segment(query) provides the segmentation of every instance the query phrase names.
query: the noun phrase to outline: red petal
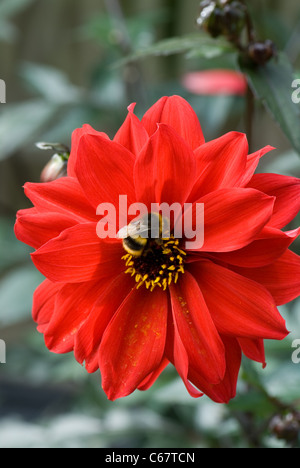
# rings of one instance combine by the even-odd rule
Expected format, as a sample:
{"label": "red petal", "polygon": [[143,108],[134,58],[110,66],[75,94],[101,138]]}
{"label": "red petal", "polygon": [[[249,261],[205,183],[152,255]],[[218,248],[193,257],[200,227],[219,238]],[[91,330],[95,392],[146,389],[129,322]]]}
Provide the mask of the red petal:
{"label": "red petal", "polygon": [[238,340],[242,350],[245,355],[246,356],[250,359],[263,364],[263,368],[267,367],[266,366],[264,343],[262,339],[258,339],[258,340],[243,338],[239,338]]}
{"label": "red petal", "polygon": [[68,162],[68,175],[72,177],[76,177],[76,174],[75,169],[78,153],[78,148],[80,140],[83,135],[94,135],[99,136],[103,138],[109,139],[109,138],[105,133],[99,132],[95,130],[89,125],[85,124],[82,128],[77,129],[73,132],[72,137],[71,153]]}
{"label": "red petal", "polygon": [[246,135],[235,132],[231,132],[215,140],[209,142],[203,145],[195,151],[197,162],[197,180],[189,197],[189,201],[193,202],[204,195],[221,188],[228,188],[236,186],[244,173],[246,165],[248,152],[248,144]]}
{"label": "red petal", "polygon": [[[81,138],[78,153],[76,168],[78,179],[87,197],[96,210],[101,203],[111,204],[115,207],[118,221],[119,219],[119,195],[125,195],[128,197],[127,201],[129,205],[135,202],[135,197],[133,179],[133,171],[135,156],[124,147],[117,143],[109,141],[106,139],[90,135],[86,135]],[[124,215],[124,224],[127,224],[127,211]]]}
{"label": "red petal", "polygon": [[75,357],[81,364],[86,360],[86,367],[89,372],[95,372],[99,366],[98,361],[98,351],[102,337],[111,319],[131,290],[134,283],[130,275],[126,275],[123,273],[108,282],[99,285],[98,297],[88,318],[78,332],[75,339]]}
{"label": "red petal", "polygon": [[195,279],[187,271],[177,285],[171,285],[170,287],[173,318],[181,340],[188,357],[188,366],[191,366],[207,380],[211,383],[218,383],[223,378],[225,370],[224,347],[204,300],[203,296]]}
{"label": "red petal", "polygon": [[87,223],[89,224],[78,225],[66,230],[58,237],[50,241],[32,254],[32,259],[36,267],[49,279],[54,282],[73,283],[80,283],[93,280],[101,279],[112,276],[119,273],[124,270],[124,263],[121,259],[123,250],[122,245],[119,241],[98,238],[96,232],[96,223]]}
{"label": "red petal", "polygon": [[278,228],[284,227],[298,215],[300,208],[300,179],[274,174],[255,174],[247,186],[261,191],[267,194],[267,195],[276,197],[276,202],[275,202],[273,215],[269,223],[270,226]]}
{"label": "red petal", "polygon": [[149,389],[157,379],[159,376],[163,371],[170,363],[168,359],[164,357],[161,363],[156,370],[148,375],[141,383],[138,387],[138,390],[143,391],[145,391]]}
{"label": "red petal", "polygon": [[105,283],[99,287],[99,281],[80,284],[67,284],[62,287],[57,296],[55,305],[55,309],[45,333],[45,341],[46,345],[52,352],[59,353],[67,353],[73,350],[75,336],[83,323],[86,321],[95,303],[99,296],[99,291],[104,288]]}
{"label": "red petal", "polygon": [[36,214],[25,214],[17,219],[15,226],[15,234],[18,239],[24,243],[36,249],[40,248],[44,244],[53,238],[57,237],[63,231],[77,224],[75,220],[61,213],[40,213]]}
{"label": "red petal", "polygon": [[[221,189],[205,196],[196,202],[204,204],[204,245],[200,248],[189,246],[190,250],[199,250],[209,252],[227,252],[241,249],[253,241],[269,220],[272,214],[274,203],[274,199],[256,190],[248,189],[232,188],[234,189]],[[196,203],[193,206],[193,218],[196,208]],[[193,229],[196,230],[195,220]],[[198,226],[199,230],[203,226]]]}
{"label": "red petal", "polygon": [[86,198],[77,180],[70,177],[66,177],[47,183],[25,183],[25,194],[32,202],[39,212],[58,212],[73,218],[79,222],[85,222],[93,220],[96,220],[96,213],[95,211]]}
{"label": "red petal", "polygon": [[35,214],[39,213],[37,209],[34,207],[30,208],[28,208],[19,210],[17,213],[16,217],[17,219],[22,216],[30,214]]}
{"label": "red petal", "polygon": [[[88,373],[92,374],[99,370],[98,355],[95,353],[88,356],[85,359],[85,368]],[[75,345],[76,347],[76,344]]]}
{"label": "red petal", "polygon": [[189,103],[179,96],[174,96],[170,97],[163,97],[152,107],[148,111],[142,119],[142,123],[150,136],[156,132],[157,128],[157,124],[161,123],[166,124],[173,128],[187,143],[194,150],[205,142],[201,127],[197,116]]}
{"label": "red petal", "polygon": [[289,250],[287,250],[282,257],[275,261],[273,264],[259,268],[252,269],[248,268],[240,268],[236,267],[234,268],[238,273],[263,285],[272,295],[277,305],[283,305],[297,298],[300,294],[300,257]]}
{"label": "red petal", "polygon": [[149,135],[140,121],[137,116],[133,113],[135,104],[128,107],[128,115],[124,123],[119,130],[115,136],[114,141],[118,143],[128,149],[132,153],[137,156],[143,147],[149,139]]}
{"label": "red petal", "polygon": [[192,368],[190,370],[189,377],[192,383],[203,391],[209,398],[218,403],[229,403],[230,400],[236,396],[236,386],[241,363],[241,350],[237,340],[224,336],[222,338],[225,346],[226,366],[226,372],[224,378],[219,384],[213,385],[208,382]]}
{"label": "red petal", "polygon": [[231,252],[219,253],[214,256],[217,260],[237,266],[255,268],[271,264],[284,254],[284,253],[300,234],[300,228],[293,231],[283,232],[275,228],[265,227],[258,236],[258,239],[242,249]]}
{"label": "red petal", "polygon": [[157,287],[153,292],[147,295],[147,300],[145,300],[145,291],[141,289],[132,292],[123,303],[111,321],[105,332],[100,346],[99,359],[103,388],[109,399],[113,400],[130,394],[137,388],[150,373],[155,371],[161,363],[164,352],[166,336],[168,306],[167,301],[167,294]]}
{"label": "red petal", "polygon": [[205,260],[200,262],[191,264],[189,268],[199,284],[205,300],[217,328],[220,333],[238,337],[256,338],[283,339],[288,333],[285,326],[285,322],[279,313],[272,297],[268,291],[263,286],[240,275],[228,269]]}
{"label": "red petal", "polygon": [[35,291],[33,297],[33,306],[32,313],[33,319],[38,325],[38,329],[42,334],[47,327],[54,312],[55,303],[57,295],[63,285],[55,283],[50,282],[49,280],[45,280]]}
{"label": "red petal", "polygon": [[244,173],[238,184],[239,187],[245,187],[248,183],[249,182],[258,166],[260,159],[269,152],[275,149],[276,148],[269,146],[267,146],[252,154],[248,155],[247,159],[246,168]]}
{"label": "red petal", "polygon": [[189,368],[189,360],[187,352],[184,346],[178,330],[177,322],[172,319],[169,313],[168,320],[168,330],[166,344],[166,355],[169,361],[172,362],[186,387],[190,395],[194,398],[198,398],[203,396],[203,393],[201,392],[192,385],[188,378]]}
{"label": "red petal", "polygon": [[174,130],[166,125],[161,124],[155,134],[150,138],[148,143],[143,149],[137,159],[134,170],[136,194],[137,200],[146,204],[149,210],[152,203],[167,203],[171,205],[176,202],[182,204],[185,202],[189,193],[194,180],[195,168],[195,160],[193,152],[186,144],[182,138],[178,136]]}

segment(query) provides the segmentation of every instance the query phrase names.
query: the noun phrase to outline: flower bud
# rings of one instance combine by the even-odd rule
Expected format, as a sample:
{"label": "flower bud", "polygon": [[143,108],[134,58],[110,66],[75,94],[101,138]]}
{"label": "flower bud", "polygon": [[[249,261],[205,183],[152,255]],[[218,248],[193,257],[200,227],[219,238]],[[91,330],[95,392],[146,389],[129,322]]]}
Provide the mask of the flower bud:
{"label": "flower bud", "polygon": [[59,178],[67,176],[67,161],[63,159],[60,155],[56,154],[54,154],[51,159],[44,168],[41,174],[40,178],[41,182],[50,182],[55,180]]}
{"label": "flower bud", "polygon": [[59,178],[67,176],[67,169],[68,159],[70,155],[70,151],[65,145],[58,143],[48,143],[40,142],[35,144],[39,149],[46,150],[51,149],[58,152],[53,155],[51,159],[44,168],[41,174],[40,178],[41,182],[50,182],[55,180]]}
{"label": "flower bud", "polygon": [[266,64],[269,60],[275,56],[276,56],[276,48],[274,43],[270,40],[266,40],[265,42],[256,42],[249,45],[248,50],[248,54],[252,61],[258,65],[262,65]]}

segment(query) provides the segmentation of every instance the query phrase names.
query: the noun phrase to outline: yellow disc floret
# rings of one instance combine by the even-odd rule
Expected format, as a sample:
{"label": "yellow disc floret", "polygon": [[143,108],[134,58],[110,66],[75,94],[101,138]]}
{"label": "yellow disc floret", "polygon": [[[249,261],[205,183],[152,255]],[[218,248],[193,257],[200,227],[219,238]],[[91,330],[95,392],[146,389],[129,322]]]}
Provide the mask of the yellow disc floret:
{"label": "yellow disc floret", "polygon": [[162,239],[150,241],[148,246],[141,256],[137,257],[129,253],[123,256],[122,258],[125,262],[127,268],[125,272],[126,274],[130,274],[134,278],[137,285],[137,289],[144,285],[148,290],[153,291],[157,286],[165,290],[172,282],[177,283],[180,274],[184,274],[184,265],[186,254],[179,246],[179,240],[172,237],[167,239]]}

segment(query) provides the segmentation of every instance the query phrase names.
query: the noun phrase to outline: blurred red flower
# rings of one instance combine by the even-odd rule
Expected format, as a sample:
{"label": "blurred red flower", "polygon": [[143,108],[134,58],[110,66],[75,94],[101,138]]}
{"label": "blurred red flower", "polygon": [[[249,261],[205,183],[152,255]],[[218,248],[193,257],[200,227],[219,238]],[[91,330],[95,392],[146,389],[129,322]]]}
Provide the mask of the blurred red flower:
{"label": "blurred red flower", "polygon": [[242,96],[246,94],[247,88],[247,81],[242,73],[231,70],[216,69],[212,70],[207,70],[196,72],[192,72],[185,74],[182,80],[183,86],[191,93],[202,95],[233,95]]}
{"label": "blurred red flower", "polygon": [[[173,363],[192,397],[206,394],[216,402],[225,403],[235,396],[242,351],[248,358],[265,364],[264,339],[282,340],[288,333],[277,306],[297,298],[300,290],[300,258],[288,248],[299,234],[299,230],[283,232],[282,228],[294,218],[300,207],[299,179],[272,174],[254,174],[261,157],[273,148],[267,147],[249,156],[246,135],[232,132],[206,144],[197,117],[188,103],[180,97],[163,97],[139,120],[130,105],[127,118],[113,140],[86,125],[74,132],[67,176],[48,183],[26,183],[25,192],[35,207],[18,212],[15,230],[17,238],[37,250],[31,255],[35,265],[46,278],[34,293],[33,316],[49,350],[58,353],[74,352],[77,361],[85,365],[88,372],[101,371],[103,389],[112,400],[150,387],[169,362]],[[128,196],[128,203],[142,202],[148,207],[153,203],[205,203],[204,246],[191,250],[185,249],[185,239],[164,239],[138,257],[124,251],[122,239],[99,239],[96,233],[98,205],[103,202],[113,203],[117,210],[119,195]]]}

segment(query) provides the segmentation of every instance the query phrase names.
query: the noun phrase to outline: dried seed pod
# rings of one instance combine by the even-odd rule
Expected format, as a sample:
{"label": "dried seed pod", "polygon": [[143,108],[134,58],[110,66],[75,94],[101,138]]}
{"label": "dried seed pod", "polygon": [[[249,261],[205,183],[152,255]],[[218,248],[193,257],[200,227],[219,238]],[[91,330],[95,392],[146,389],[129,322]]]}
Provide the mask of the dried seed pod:
{"label": "dried seed pod", "polygon": [[270,40],[267,40],[263,42],[256,42],[249,45],[248,50],[248,55],[252,61],[258,65],[263,65],[265,64],[275,56],[276,56],[277,52],[275,44]]}
{"label": "dried seed pod", "polygon": [[272,432],[279,439],[285,440],[292,443],[296,442],[300,435],[300,412],[296,411],[293,411],[283,416],[279,415],[274,416],[270,423],[269,427]]}
{"label": "dried seed pod", "polygon": [[246,24],[246,7],[238,1],[226,0],[221,0],[215,1],[203,0],[200,5],[201,10],[199,18],[197,20],[198,25],[207,31],[213,38],[223,35],[231,41],[237,41]]}

